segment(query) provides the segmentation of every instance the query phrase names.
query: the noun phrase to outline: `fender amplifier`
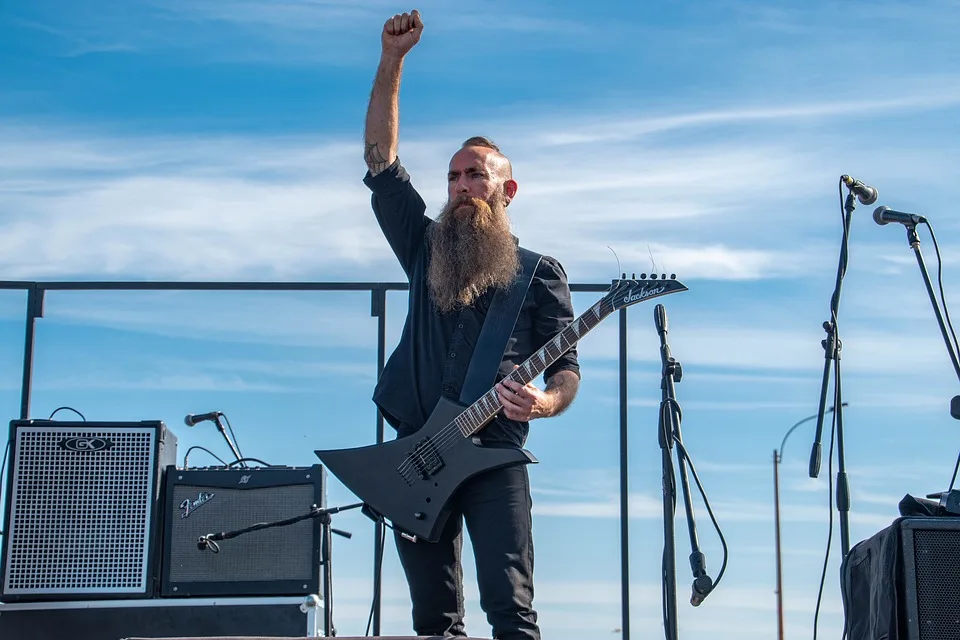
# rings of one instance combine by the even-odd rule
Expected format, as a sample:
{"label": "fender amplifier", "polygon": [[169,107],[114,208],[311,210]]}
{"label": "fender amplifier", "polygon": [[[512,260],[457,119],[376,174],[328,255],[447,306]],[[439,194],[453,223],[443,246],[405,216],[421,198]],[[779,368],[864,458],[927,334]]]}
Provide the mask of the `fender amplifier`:
{"label": "fender amplifier", "polygon": [[177,438],[160,422],[70,422],[47,420],[18,420],[10,423],[11,463],[7,480],[2,557],[2,601],[154,597],[157,584],[157,511],[164,468],[175,463]]}
{"label": "fender amplifier", "polygon": [[278,523],[308,515],[315,508],[325,508],[325,470],[320,464],[307,467],[207,468],[199,469],[168,468],[164,500],[164,533],[161,582],[161,597],[208,596],[286,596],[320,594],[322,523],[318,517],[308,517],[293,523],[248,531],[204,548],[197,546],[200,536],[241,531],[257,525]]}

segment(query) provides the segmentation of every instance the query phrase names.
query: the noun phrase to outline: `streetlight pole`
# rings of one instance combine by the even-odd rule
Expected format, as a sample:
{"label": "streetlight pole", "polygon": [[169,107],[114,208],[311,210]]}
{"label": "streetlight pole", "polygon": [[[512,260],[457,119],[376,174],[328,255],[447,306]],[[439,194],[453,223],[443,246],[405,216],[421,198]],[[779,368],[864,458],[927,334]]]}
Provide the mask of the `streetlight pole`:
{"label": "streetlight pole", "polygon": [[[786,433],[781,443],[779,451],[775,449],[773,453],[774,473],[775,515],[775,525],[776,579],[777,612],[778,620],[778,640],[784,640],[784,628],[782,584],[781,538],[780,515],[779,470],[779,465],[782,460],[782,453],[787,439],[794,430],[801,425],[811,420],[818,418],[818,413],[797,421]],[[826,413],[833,412],[835,407],[831,406]],[[843,402],[840,406],[847,406],[849,403]]]}

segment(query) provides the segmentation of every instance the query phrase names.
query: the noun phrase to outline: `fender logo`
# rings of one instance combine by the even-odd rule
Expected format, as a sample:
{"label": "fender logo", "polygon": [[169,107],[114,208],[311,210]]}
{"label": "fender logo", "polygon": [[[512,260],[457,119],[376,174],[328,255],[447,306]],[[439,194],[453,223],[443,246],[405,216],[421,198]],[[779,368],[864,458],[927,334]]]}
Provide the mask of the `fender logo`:
{"label": "fender logo", "polygon": [[186,499],[180,503],[179,508],[181,513],[179,518],[183,519],[187,518],[193,511],[212,499],[216,493],[200,492],[196,500]]}

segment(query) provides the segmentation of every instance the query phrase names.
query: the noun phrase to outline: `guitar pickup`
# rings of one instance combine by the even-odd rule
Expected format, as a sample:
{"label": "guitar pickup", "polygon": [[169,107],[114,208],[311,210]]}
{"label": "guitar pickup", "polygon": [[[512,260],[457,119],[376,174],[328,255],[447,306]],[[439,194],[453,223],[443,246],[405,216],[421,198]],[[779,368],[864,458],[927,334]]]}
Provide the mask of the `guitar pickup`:
{"label": "guitar pickup", "polygon": [[437,473],[444,465],[443,461],[433,442],[430,439],[426,438],[416,444],[413,451],[410,456],[412,460],[417,473],[421,480],[425,479]]}

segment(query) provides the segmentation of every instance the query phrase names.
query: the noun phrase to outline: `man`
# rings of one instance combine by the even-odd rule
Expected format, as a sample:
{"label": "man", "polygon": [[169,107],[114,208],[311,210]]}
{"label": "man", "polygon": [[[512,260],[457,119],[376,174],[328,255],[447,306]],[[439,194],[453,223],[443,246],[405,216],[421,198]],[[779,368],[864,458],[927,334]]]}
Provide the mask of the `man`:
{"label": "man", "polygon": [[[448,200],[435,222],[425,215],[425,205],[398,159],[399,88],[404,58],[420,39],[424,25],[418,10],[388,19],[382,31],[382,52],[366,118],[364,158],[369,169],[363,180],[372,192],[372,206],[382,231],[410,280],[410,300],[404,332],[376,387],[373,400],[401,438],[422,428],[441,395],[457,399],[486,314],[496,292],[507,287],[518,276],[518,243],[511,233],[506,208],[519,191],[510,163],[493,142],[480,136],[468,139],[449,161]],[[461,563],[462,524],[465,520],[474,548],[481,605],[496,638],[501,640],[540,639],[533,601],[533,555],[530,490],[526,464],[480,474],[462,485],[451,501],[452,513],[438,543],[412,542],[396,534],[396,546],[410,588],[414,631],[421,636],[465,636]],[[534,274],[500,365],[497,387],[503,411],[478,434],[484,446],[521,447],[526,440],[529,420],[559,415],[576,396],[580,378],[576,349],[571,349],[545,371],[546,389],[502,379],[574,319],[566,273],[555,259],[543,255]]]}

